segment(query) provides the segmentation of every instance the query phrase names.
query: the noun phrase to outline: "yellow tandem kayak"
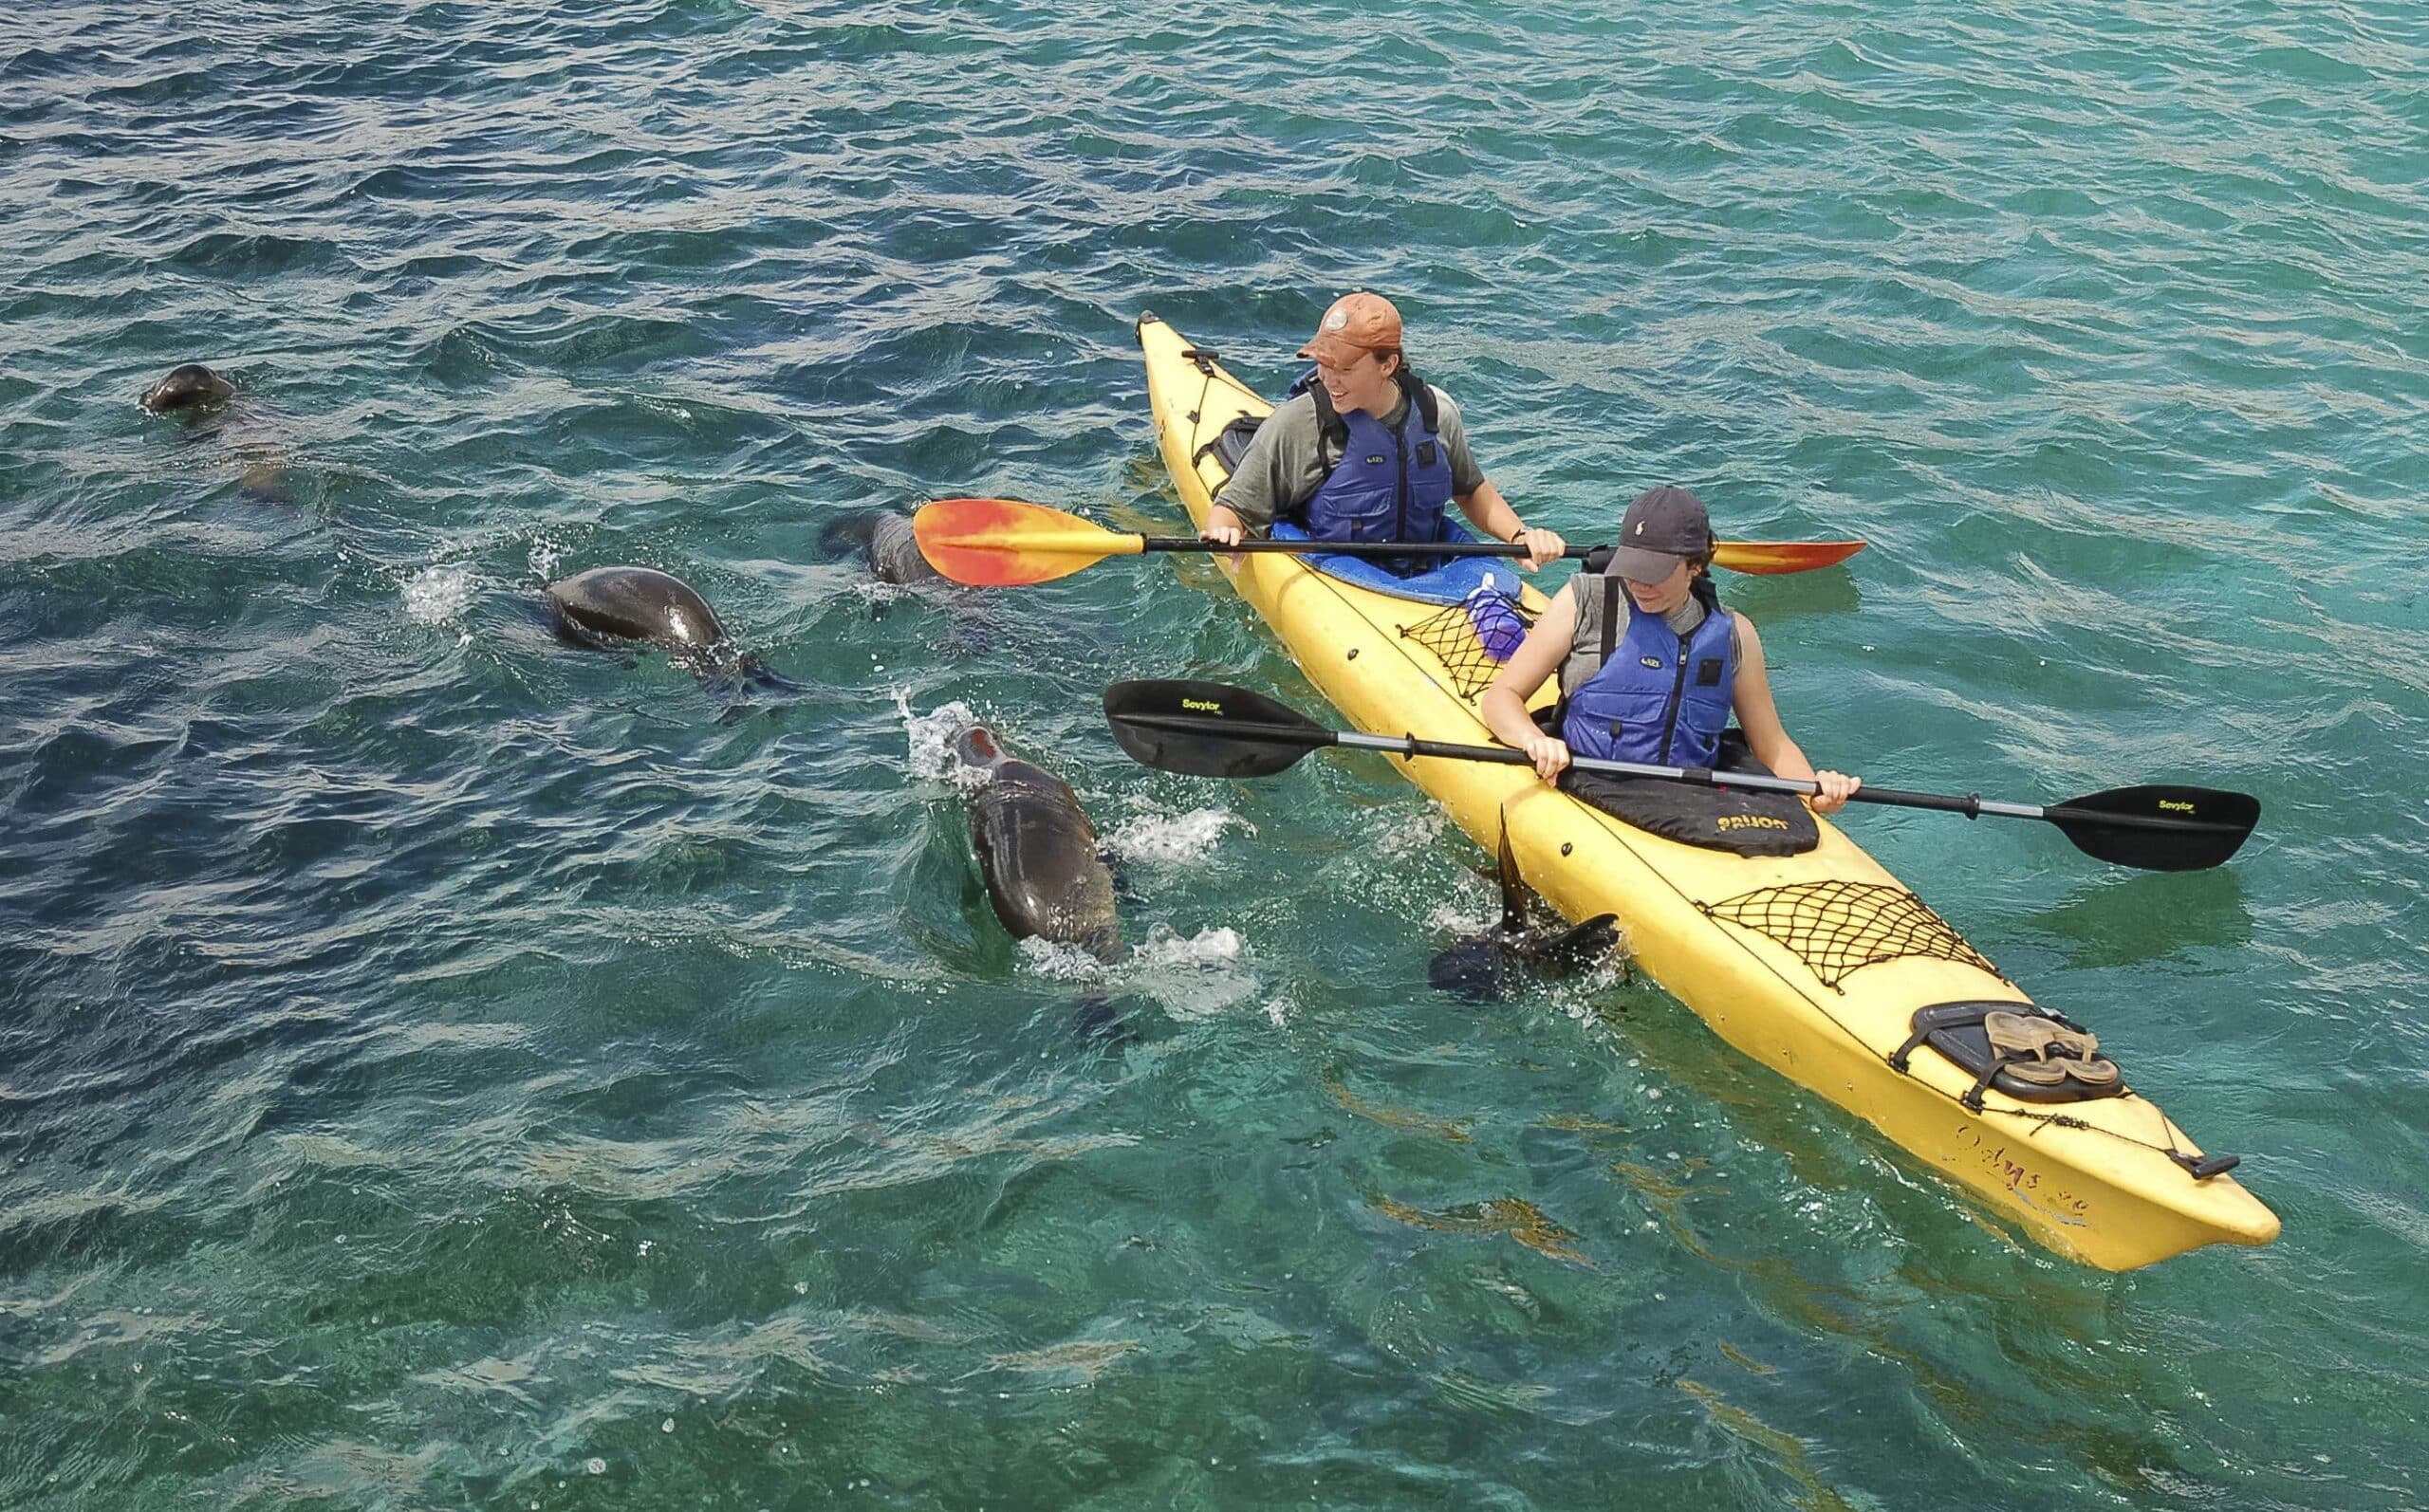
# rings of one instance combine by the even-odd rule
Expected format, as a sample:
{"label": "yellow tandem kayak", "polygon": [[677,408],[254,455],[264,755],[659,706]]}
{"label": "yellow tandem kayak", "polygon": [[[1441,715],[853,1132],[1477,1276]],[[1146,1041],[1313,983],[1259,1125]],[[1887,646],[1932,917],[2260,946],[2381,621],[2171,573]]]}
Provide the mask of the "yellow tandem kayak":
{"label": "yellow tandem kayak", "polygon": [[[2280,1232],[2277,1217],[2202,1152],[2155,1104],[2132,1092],[2077,1101],[2023,1101],[1916,1039],[1918,1012],[1946,1005],[1994,1008],[2031,1001],[1863,851],[1824,819],[1818,848],[1791,857],[1745,857],[1676,843],[1631,827],[1513,767],[1417,757],[1391,759],[1489,853],[1506,834],[1525,881],[1570,920],[1617,914],[1635,963],[1737,1049],[1869,1122],[1920,1162],[1975,1193],[2050,1249],[2109,1270],[2132,1269],[2210,1244],[2265,1245]],[[1491,742],[1474,704],[1481,688],[1474,630],[1432,603],[1368,588],[1284,554],[1217,556],[1235,590],[1264,617],[1308,679],[1358,730],[1445,742]],[[1138,327],[1160,452],[1193,523],[1201,524],[1229,470],[1214,442],[1234,420],[1262,418],[1271,406],[1166,323],[1146,314]],[[1525,606],[1539,613],[1544,600],[1529,587]]]}

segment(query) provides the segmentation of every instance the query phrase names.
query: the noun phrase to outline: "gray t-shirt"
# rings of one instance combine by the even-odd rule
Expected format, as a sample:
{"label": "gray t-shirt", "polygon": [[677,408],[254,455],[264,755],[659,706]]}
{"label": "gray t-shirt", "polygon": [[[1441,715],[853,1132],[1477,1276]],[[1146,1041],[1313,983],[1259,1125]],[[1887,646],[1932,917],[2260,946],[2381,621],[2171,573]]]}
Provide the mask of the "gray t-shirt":
{"label": "gray t-shirt", "polygon": [[[1247,452],[1212,502],[1233,510],[1251,535],[1265,536],[1276,515],[1289,515],[1314,495],[1341,458],[1337,448],[1322,434],[1314,396],[1303,394],[1280,405],[1258,429]],[[1454,496],[1466,496],[1486,478],[1469,450],[1458,407],[1440,388],[1430,385],[1438,408],[1438,437],[1451,465]],[[1387,425],[1398,421],[1408,407],[1405,400],[1383,419]]]}

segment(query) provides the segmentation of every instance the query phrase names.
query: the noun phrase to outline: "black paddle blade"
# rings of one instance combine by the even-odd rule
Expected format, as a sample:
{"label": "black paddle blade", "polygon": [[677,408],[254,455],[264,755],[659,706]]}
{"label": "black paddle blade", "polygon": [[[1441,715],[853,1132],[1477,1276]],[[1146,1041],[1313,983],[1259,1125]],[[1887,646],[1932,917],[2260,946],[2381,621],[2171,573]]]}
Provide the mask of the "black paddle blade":
{"label": "black paddle blade", "polygon": [[2261,810],[2257,798],[2242,793],[2167,785],[2142,785],[2101,792],[2044,809],[2044,817],[2060,827],[2081,850],[2106,862],[2153,871],[2202,870],[2219,865],[2234,856],[2255,826]]}
{"label": "black paddle blade", "polygon": [[1184,680],[1132,680],[1108,686],[1104,699],[1107,720],[1122,749],[1141,765],[1186,775],[1237,778],[1260,777],[1288,769],[1310,750],[1334,743],[1334,732],[1313,723],[1289,707],[1236,686]]}

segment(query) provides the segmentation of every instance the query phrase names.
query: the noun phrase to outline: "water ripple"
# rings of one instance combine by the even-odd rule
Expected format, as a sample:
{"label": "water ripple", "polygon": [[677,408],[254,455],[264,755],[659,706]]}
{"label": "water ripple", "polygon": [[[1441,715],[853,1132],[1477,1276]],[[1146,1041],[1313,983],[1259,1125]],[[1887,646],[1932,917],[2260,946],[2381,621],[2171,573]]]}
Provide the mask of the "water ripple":
{"label": "water ripple", "polygon": [[[0,424],[0,1500],[26,1505],[769,1503],[864,1492],[921,1504],[1605,1503],[1616,1475],[1700,1504],[2150,1502],[2399,1506],[2422,1501],[2408,1288],[2421,1237],[2424,758],[2418,458],[2429,450],[2429,178],[2414,94],[2429,38],[2404,9],[1744,8],[1711,15],[1531,4],[1409,12],[623,0],[566,16],[441,3],[380,11],[315,1],[225,16],[37,6],[0,46],[0,313],[16,336]],[[1322,703],[1203,562],[1103,567],[1018,597],[880,589],[816,544],[832,512],[1010,492],[1168,528],[1128,325],[1153,306],[1271,389],[1332,290],[1363,282],[1401,302],[1417,362],[1459,395],[1484,463],[1527,515],[1590,540],[1645,483],[1690,482],[1744,535],[1867,535],[1849,576],[1736,581],[1807,748],[1897,784],[2041,800],[2160,776],[2254,791],[2268,817],[2230,873],[2103,877],[2050,835],[1879,813],[1860,837],[2039,993],[2080,1013],[2287,1217],[2279,1245],[2109,1281],[2013,1245],[1845,1117],[1755,1071],[1658,991],[1602,982],[1479,1011],[1426,990],[1425,957],[1494,906],[1464,843],[1388,771],[1345,758],[1225,788],[1138,771],[1103,741],[1096,693],[1111,677],[1191,672]],[[905,750],[906,720],[957,707],[1072,783],[1123,864],[1124,962],[1015,948],[980,892],[960,795]],[[610,562],[677,572],[803,692],[738,702],[668,661],[561,646],[537,617],[543,581]],[[147,417],[133,398],[170,365],[201,359],[242,391],[207,422]]]}

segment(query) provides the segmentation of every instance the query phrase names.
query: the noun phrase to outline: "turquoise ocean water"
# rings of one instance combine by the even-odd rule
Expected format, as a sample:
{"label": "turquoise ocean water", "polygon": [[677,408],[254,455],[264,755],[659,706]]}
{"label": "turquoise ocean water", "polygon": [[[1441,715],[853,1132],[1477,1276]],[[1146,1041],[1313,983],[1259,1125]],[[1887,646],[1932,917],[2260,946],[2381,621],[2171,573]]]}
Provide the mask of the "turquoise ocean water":
{"label": "turquoise ocean water", "polygon": [[[1103,4],[130,5],[34,3],[0,50],[0,1503],[11,1507],[2418,1507],[2429,1504],[2429,933],[2423,484],[2429,477],[2429,16],[2411,5]],[[2163,777],[2258,793],[2264,827],[2229,869],[2171,876],[2105,869],[2044,827],[1860,810],[1847,827],[2035,995],[2091,1023],[2134,1079],[2284,1216],[2282,1241],[2112,1277],[2022,1245],[1855,1120],[1742,1060],[1660,991],[1604,979],[1475,1007],[1428,990],[1427,957],[1494,911],[1473,847],[1380,763],[1325,759],[1261,784],[1200,784],[1127,765],[1095,711],[1110,678],[1196,673],[1322,705],[1203,561],[1113,563],[1016,597],[887,592],[817,544],[837,513],[983,491],[1171,529],[1130,323],[1152,307],[1271,390],[1333,292],[1360,284],[1400,301],[1418,364],[1460,397],[1484,465],[1529,519],[1592,541],[1643,485],[1688,482],[1741,537],[1869,536],[1848,570],[1728,585],[1763,626],[1789,721],[1815,757],[1897,785],[2039,800]],[[989,913],[936,743],[958,705],[1075,784],[1123,863],[1125,953],[1114,966],[1014,946]],[[668,662],[560,648],[530,607],[548,577],[621,561],[677,572],[805,692],[743,714]],[[244,390],[213,424],[148,417],[134,396],[195,358]],[[1110,999],[1128,1042],[1075,1032],[1080,997]]]}

